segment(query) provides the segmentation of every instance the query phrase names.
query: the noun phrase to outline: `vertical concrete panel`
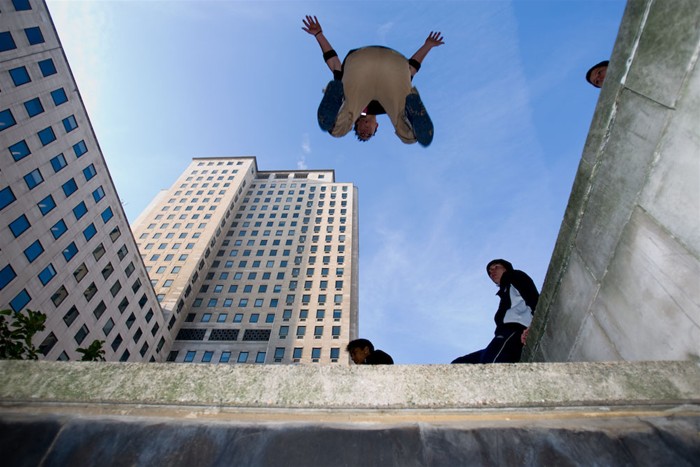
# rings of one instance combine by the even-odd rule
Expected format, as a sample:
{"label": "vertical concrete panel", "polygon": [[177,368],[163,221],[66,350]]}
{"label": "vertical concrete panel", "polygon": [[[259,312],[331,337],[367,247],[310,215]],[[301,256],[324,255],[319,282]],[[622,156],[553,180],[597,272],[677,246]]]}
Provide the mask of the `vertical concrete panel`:
{"label": "vertical concrete panel", "polygon": [[570,257],[566,274],[562,278],[561,289],[571,293],[557,294],[550,305],[551,312],[545,325],[544,338],[541,345],[543,351],[548,357],[546,361],[565,361],[572,344],[576,340],[583,322],[589,313],[589,309],[598,291],[598,286],[594,279],[579,256],[574,251]]}
{"label": "vertical concrete panel", "polygon": [[664,127],[667,110],[662,106],[629,91],[623,90],[619,96],[620,102],[605,152],[601,157],[590,187],[591,192],[577,237],[576,244],[582,256],[589,266],[595,277],[599,278],[603,275],[617,244],[620,235],[636,201],[647,175],[659,137]]}
{"label": "vertical concrete panel", "polygon": [[700,124],[700,71],[696,63],[683,90],[681,100],[668,128],[665,133],[658,151],[657,161],[651,173],[649,181],[642,194],[640,204],[672,234],[696,255],[700,256],[700,136],[698,129]]}
{"label": "vertical concrete panel", "polygon": [[625,83],[628,88],[668,107],[675,107],[678,96],[693,58],[700,36],[700,4],[695,0],[676,0],[672,1],[656,1],[650,10]]}
{"label": "vertical concrete panel", "polygon": [[625,360],[680,360],[700,358],[700,289],[697,285],[700,274],[700,265],[695,257],[688,252],[641,210],[637,209],[626,229],[616,256],[602,286],[598,300],[593,304],[594,316]]}
{"label": "vertical concrete panel", "polygon": [[578,337],[576,341],[573,345],[567,358],[568,361],[583,361],[587,362],[600,361],[617,361],[623,359],[621,355],[616,349],[614,344],[608,337],[594,315],[588,315],[583,323]]}

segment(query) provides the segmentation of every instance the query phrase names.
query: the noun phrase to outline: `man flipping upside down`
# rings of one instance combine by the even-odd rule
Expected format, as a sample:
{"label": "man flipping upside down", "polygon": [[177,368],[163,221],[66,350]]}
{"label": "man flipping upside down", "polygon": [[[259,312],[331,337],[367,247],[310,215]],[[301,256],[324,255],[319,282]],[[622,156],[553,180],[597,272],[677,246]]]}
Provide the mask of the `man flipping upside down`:
{"label": "man flipping upside down", "polygon": [[326,38],[316,17],[307,15],[303,21],[303,30],[316,37],[326,63],[335,77],[328,85],[318,111],[318,121],[321,129],[336,137],[344,137],[353,127],[359,141],[368,141],[376,132],[379,125],[375,116],[386,113],[392,122],[397,136],[406,144],[418,143],[427,147],[433,139],[433,125],[416,89],[412,85],[411,80],[420,68],[422,62],[432,48],[444,44],[441,32],[431,32],[423,44],[408,61],[403,55],[392,49],[380,46],[370,46],[352,50],[347,55],[342,63]]}

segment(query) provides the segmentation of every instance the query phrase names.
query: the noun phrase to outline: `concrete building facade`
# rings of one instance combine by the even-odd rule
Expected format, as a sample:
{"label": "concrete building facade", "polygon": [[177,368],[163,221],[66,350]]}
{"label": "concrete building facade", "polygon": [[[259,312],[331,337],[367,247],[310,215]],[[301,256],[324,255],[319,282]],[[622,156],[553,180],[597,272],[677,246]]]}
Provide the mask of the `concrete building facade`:
{"label": "concrete building facade", "polygon": [[258,171],[256,159],[251,157],[196,158],[169,190],[163,191],[134,223],[133,230],[156,292],[168,319],[168,327],[175,339],[166,360],[176,362],[349,364],[344,346],[357,335],[358,315],[358,278],[357,191],[350,183],[335,183],[333,170],[289,171]]}
{"label": "concrete building facade", "polygon": [[42,357],[51,360],[80,360],[79,347],[86,347],[94,340],[103,340],[107,360],[136,361],[162,361],[169,341],[163,315],[150,282],[62,47],[44,1],[2,0],[0,4],[0,215],[0,308],[19,312],[26,309],[37,310],[47,314],[46,329],[34,338]]}

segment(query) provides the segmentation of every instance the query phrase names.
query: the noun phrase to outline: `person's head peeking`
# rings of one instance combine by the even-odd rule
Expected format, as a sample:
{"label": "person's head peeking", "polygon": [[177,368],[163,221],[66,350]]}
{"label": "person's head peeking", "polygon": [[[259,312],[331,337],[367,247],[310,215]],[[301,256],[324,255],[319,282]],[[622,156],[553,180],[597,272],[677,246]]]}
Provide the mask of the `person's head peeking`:
{"label": "person's head peeking", "polygon": [[356,339],[348,343],[346,349],[349,353],[352,359],[355,364],[360,364],[364,363],[365,359],[371,355],[374,350],[374,346],[369,340],[365,339]]}
{"label": "person's head peeking", "polygon": [[358,139],[359,140],[364,142],[369,140],[373,136],[375,135],[379,125],[376,119],[376,115],[367,114],[363,113],[355,122],[354,127],[355,133]]}
{"label": "person's head peeking", "polygon": [[608,65],[609,61],[605,60],[595,65],[589,69],[586,75],[586,80],[596,88],[601,88],[605,79]]}
{"label": "person's head peeking", "polygon": [[508,271],[512,271],[513,267],[511,263],[503,259],[494,259],[488,263],[486,267],[487,273],[489,277],[495,284],[500,286],[501,279],[503,274]]}

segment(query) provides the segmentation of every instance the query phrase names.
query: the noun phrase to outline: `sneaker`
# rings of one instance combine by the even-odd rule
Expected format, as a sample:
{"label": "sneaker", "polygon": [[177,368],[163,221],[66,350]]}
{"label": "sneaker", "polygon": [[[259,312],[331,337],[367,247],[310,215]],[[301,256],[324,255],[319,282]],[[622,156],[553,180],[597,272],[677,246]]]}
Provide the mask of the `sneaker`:
{"label": "sneaker", "polygon": [[325,132],[329,132],[333,129],[339,111],[344,100],[344,93],[342,81],[338,80],[331,80],[327,86],[324,95],[317,112],[317,117],[320,128]]}
{"label": "sneaker", "polygon": [[411,93],[406,98],[405,110],[406,116],[412,127],[416,138],[419,144],[425,147],[429,146],[432,141],[434,132],[433,124],[418,94],[416,93]]}

